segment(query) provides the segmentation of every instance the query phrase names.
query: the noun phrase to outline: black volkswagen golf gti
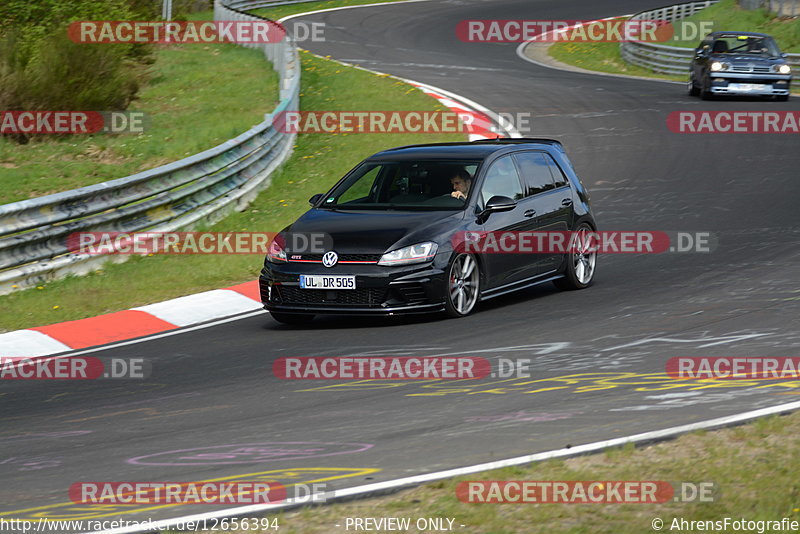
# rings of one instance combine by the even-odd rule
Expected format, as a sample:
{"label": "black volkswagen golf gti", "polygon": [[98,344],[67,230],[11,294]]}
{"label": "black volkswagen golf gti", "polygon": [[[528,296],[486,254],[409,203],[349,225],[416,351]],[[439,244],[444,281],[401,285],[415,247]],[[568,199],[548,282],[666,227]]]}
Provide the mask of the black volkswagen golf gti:
{"label": "black volkswagen golf gti", "polygon": [[[522,138],[408,146],[382,151],[366,159],[340,180],[329,192],[311,197],[312,208],[288,227],[271,243],[260,278],[261,296],[264,306],[278,322],[293,323],[308,321],[318,314],[393,314],[443,311],[454,318],[470,314],[477,302],[549,281],[564,289],[582,289],[593,281],[597,253],[581,244],[596,230],[588,192],[578,178],[560,142],[554,140]],[[564,233],[572,240],[574,246],[551,253],[518,253],[465,246],[472,239],[492,233],[505,232],[517,234],[534,231]]]}

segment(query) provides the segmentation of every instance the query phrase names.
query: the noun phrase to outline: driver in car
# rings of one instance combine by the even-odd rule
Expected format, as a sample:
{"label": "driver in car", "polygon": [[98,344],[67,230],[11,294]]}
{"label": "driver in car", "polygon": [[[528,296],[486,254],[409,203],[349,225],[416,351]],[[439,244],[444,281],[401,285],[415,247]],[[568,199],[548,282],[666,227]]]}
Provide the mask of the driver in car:
{"label": "driver in car", "polygon": [[466,200],[471,184],[472,178],[466,170],[460,169],[451,176],[450,181],[453,188],[453,191],[450,196],[457,199]]}
{"label": "driver in car", "polygon": [[749,39],[747,43],[747,53],[760,54],[766,52],[766,47],[764,46],[763,39]]}

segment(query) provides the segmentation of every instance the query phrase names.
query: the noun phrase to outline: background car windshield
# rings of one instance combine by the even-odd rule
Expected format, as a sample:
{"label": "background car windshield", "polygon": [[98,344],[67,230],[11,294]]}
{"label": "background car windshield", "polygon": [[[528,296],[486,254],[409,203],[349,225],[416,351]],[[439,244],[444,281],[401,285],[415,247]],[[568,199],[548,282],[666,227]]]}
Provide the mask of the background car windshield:
{"label": "background car windshield", "polygon": [[456,210],[465,208],[466,200],[452,197],[454,189],[450,179],[461,173],[467,172],[470,177],[474,177],[479,161],[394,161],[392,162],[366,162],[354,171],[347,179],[328,194],[321,207],[335,207],[339,209],[443,209]]}
{"label": "background car windshield", "polygon": [[768,37],[758,37],[739,35],[725,35],[716,38],[712,44],[712,52],[715,53],[757,55],[767,57],[776,57],[780,55],[780,50],[772,38]]}

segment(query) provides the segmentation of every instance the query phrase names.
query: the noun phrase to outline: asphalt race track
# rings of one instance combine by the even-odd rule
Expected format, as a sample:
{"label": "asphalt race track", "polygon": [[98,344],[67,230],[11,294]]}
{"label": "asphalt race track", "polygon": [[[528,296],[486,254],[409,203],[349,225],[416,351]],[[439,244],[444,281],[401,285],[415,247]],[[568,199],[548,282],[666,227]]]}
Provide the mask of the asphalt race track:
{"label": "asphalt race track", "polygon": [[[454,25],[462,19],[588,19],[623,14],[664,4],[657,1],[451,0],[369,7],[309,15],[304,20],[326,22],[326,42],[305,45],[313,52],[451,90],[498,112],[531,112],[533,129],[522,134],[560,138],[589,190],[600,229],[711,232],[719,244],[710,253],[623,254],[600,256],[595,284],[582,292],[561,292],[549,285],[491,301],[467,318],[368,319],[324,318],[302,328],[277,325],[267,314],[94,353],[98,357],[146,358],[152,363],[152,378],[140,381],[42,382],[4,381],[0,394],[4,408],[0,424],[0,517],[82,517],[167,518],[215,509],[211,507],[161,507],[103,511],[80,510],[70,504],[66,490],[76,481],[201,480],[269,472],[280,481],[299,482],[327,479],[330,488],[343,488],[665,428],[798,400],[800,389],[782,381],[677,381],[664,378],[665,361],[676,356],[799,356],[800,151],[793,135],[681,135],[667,130],[667,114],[680,110],[799,110],[800,97],[786,103],[740,99],[706,102],[686,96],[683,85],[572,73],[544,68],[518,58],[515,44],[470,44],[456,39]],[[283,356],[354,356],[359,355],[459,355],[530,360],[531,379],[484,379],[467,383],[282,381],[272,375],[272,361]]]}

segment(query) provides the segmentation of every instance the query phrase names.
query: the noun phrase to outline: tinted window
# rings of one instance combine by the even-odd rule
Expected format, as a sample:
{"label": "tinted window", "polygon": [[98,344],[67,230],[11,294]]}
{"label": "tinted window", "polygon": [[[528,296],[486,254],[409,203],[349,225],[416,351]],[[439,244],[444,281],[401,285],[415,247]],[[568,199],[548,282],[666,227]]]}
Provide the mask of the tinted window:
{"label": "tinted window", "polygon": [[512,160],[511,156],[504,156],[493,163],[488,170],[481,189],[481,199],[484,205],[488,200],[494,196],[505,196],[517,200],[523,197],[522,188],[516,168]]}
{"label": "tinted window", "polygon": [[339,196],[338,201],[341,204],[360,201],[363,202],[369,202],[371,197],[374,197],[375,191],[378,184],[376,179],[383,167],[376,165],[365,172],[349,189]]}
{"label": "tinted window", "polygon": [[525,192],[526,197],[532,195],[551,189],[555,187],[552,174],[549,168],[549,163],[545,158],[543,153],[537,152],[523,152],[515,155],[518,164],[526,187]]}
{"label": "tinted window", "polygon": [[773,39],[769,37],[762,37],[732,34],[717,36],[712,45],[712,52],[720,54],[733,54],[740,55],[744,54],[756,56],[769,57],[779,57],[780,51]]}
{"label": "tinted window", "polygon": [[[474,161],[461,161],[415,160],[413,161],[396,161],[366,162],[355,169],[346,180],[335,187],[327,196],[321,208],[390,210],[399,209],[463,209],[466,200],[452,197],[454,186],[451,179],[460,172],[466,191],[461,192],[468,195],[472,176],[479,164]],[[465,170],[469,176],[464,175]]]}
{"label": "tinted window", "polygon": [[568,185],[568,180],[563,172],[550,155],[543,154],[547,161],[555,183],[555,187],[560,187]]}

